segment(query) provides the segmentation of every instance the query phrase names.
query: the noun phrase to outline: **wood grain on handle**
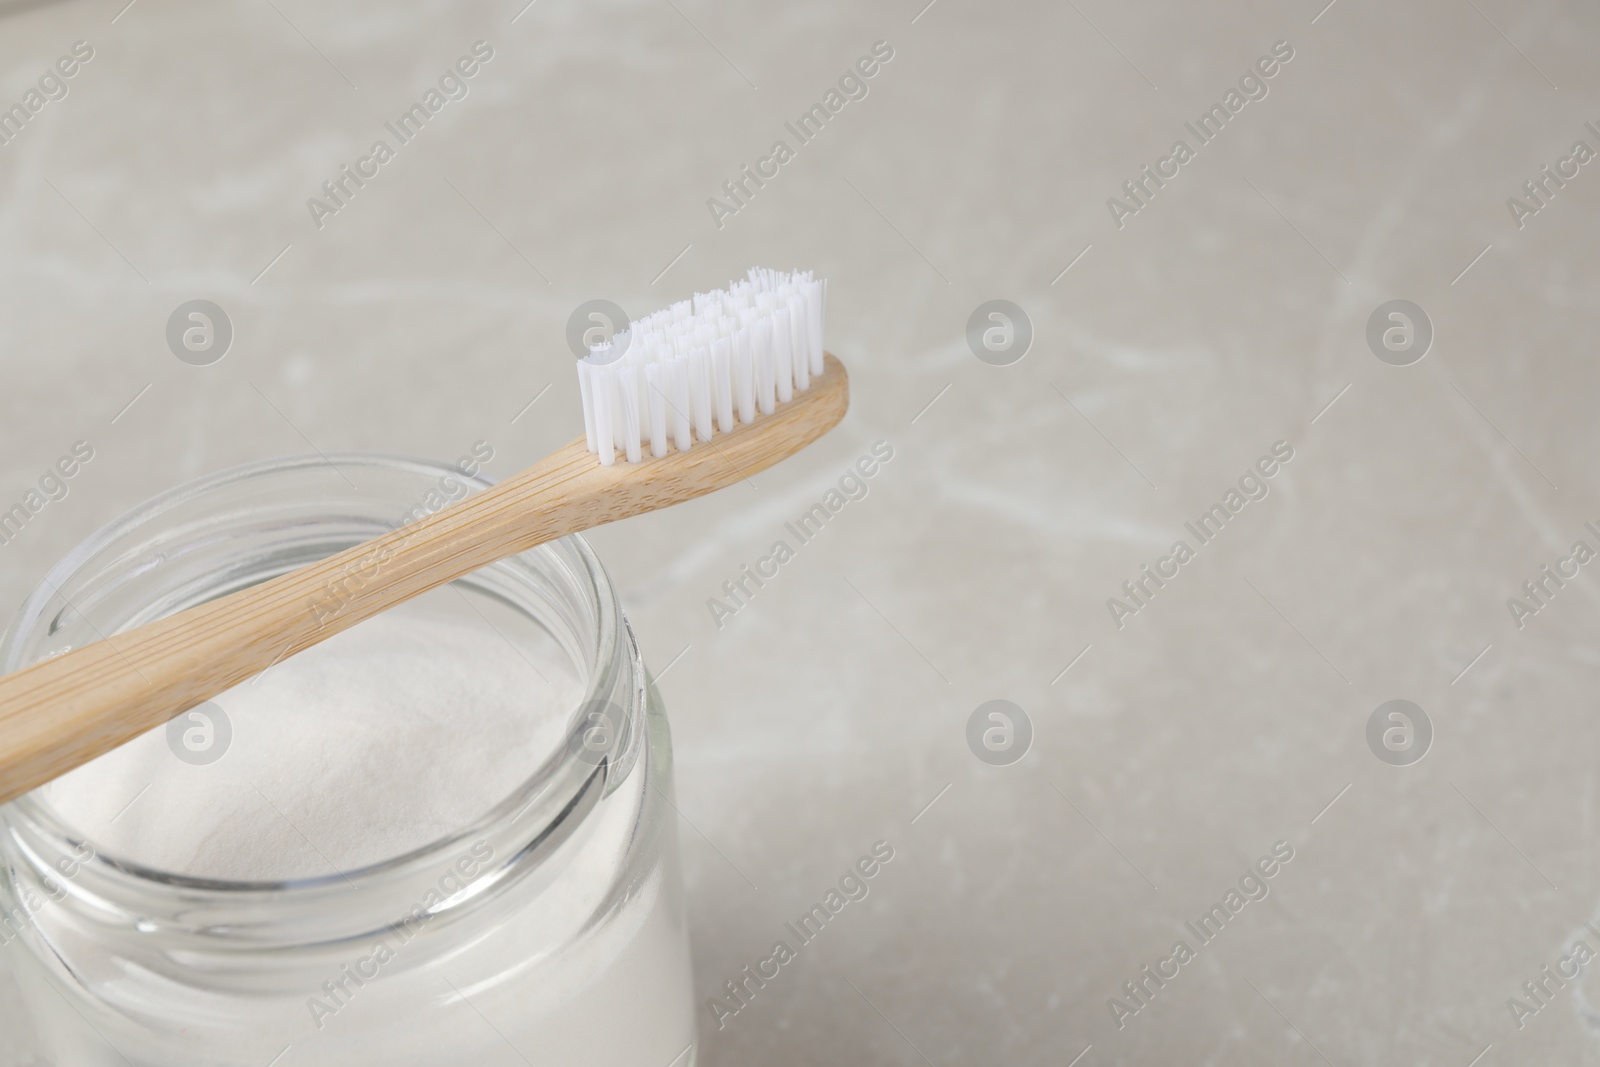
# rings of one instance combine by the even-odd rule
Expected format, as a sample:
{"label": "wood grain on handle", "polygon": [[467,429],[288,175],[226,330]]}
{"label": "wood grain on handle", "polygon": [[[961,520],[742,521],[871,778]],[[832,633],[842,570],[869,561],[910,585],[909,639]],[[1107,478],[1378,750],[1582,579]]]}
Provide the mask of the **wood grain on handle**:
{"label": "wood grain on handle", "polygon": [[807,391],[763,418],[663,458],[603,467],[580,439],[502,483],[389,533],[287,574],[0,677],[0,802],[11,800],[109,751],[298,652],[417,595],[502,559],[563,536],[701,496],[768,467],[816,440],[842,418],[848,405],[847,375],[842,363],[828,354],[824,373]]}

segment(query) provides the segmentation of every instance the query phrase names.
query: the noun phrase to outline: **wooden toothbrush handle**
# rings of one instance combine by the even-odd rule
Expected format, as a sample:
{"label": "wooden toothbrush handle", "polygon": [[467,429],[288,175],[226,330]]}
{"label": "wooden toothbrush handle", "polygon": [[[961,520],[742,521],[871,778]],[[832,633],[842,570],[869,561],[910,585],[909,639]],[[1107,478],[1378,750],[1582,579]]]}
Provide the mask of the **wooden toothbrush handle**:
{"label": "wooden toothbrush handle", "polygon": [[0,677],[0,802],[11,800],[138,736],[285,659],[395,605],[482,567],[560,537],[703,495],[760,471],[807,445],[839,421],[849,404],[845,367],[829,355],[825,374],[776,413],[660,459],[602,466],[581,438],[503,482],[401,528],[305,567]]}
{"label": "wooden toothbrush handle", "polygon": [[44,661],[0,679],[0,801],[8,800],[100,755],[285,659],[405,600],[504,557],[623,514],[605,515],[601,508],[619,497],[583,492],[600,466],[579,440],[515,477],[387,534],[284,575]]}

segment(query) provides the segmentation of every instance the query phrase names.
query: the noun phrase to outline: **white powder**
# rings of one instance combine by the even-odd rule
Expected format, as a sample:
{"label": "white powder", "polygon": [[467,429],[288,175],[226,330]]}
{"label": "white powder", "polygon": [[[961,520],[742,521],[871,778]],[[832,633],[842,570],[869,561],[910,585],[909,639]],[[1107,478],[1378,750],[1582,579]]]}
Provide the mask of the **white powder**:
{"label": "white powder", "polygon": [[[413,936],[392,928],[319,952],[254,957],[134,946],[126,959],[107,959],[73,936],[76,978],[109,1002],[174,1023],[119,1029],[115,1055],[36,978],[22,983],[57,1063],[88,1067],[128,1062],[176,1067],[271,1061],[291,1046],[285,1067],[346,1067],[350,1063],[520,1065],[536,1061],[613,1067],[694,1062],[695,1019],[673,817],[657,794],[656,769],[643,759],[534,877],[523,879],[458,922],[430,920]],[[163,727],[47,786],[50,805],[104,853],[151,867],[200,877],[260,881],[346,871],[412,851],[457,831],[504,799],[561,744],[584,687],[553,640],[510,609],[483,598],[475,607],[447,588],[361,624],[216,698],[233,727],[227,753],[212,765],[194,766],[175,756]],[[439,886],[462,855],[508,859],[516,844],[463,841],[439,859]],[[659,851],[637,853],[641,812],[661,817]],[[66,918],[47,910],[42,928]]]}
{"label": "white powder", "polygon": [[582,697],[582,686],[554,648],[540,656],[537,641],[512,642],[474,613],[453,620],[436,617],[450,601],[431,596],[369,620],[215,698],[231,724],[232,738],[220,761],[198,767],[180,760],[169,746],[167,728],[159,728],[59,779],[45,793],[60,815],[108,854],[150,867],[197,877],[238,880],[281,880],[348,871],[406,853],[464,826],[510,794],[559,745],[568,717]]}

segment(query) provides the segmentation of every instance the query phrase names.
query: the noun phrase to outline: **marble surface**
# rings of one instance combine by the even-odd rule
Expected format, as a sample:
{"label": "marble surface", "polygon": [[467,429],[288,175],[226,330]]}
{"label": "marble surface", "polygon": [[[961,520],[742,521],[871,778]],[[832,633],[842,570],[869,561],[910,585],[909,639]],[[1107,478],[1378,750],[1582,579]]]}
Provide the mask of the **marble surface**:
{"label": "marble surface", "polygon": [[[1600,9],[1575,2],[976,3],[964,0],[738,5],[705,0],[359,3],[78,0],[0,7],[0,105],[10,106],[80,39],[94,56],[0,153],[0,506],[10,507],[75,440],[92,441],[95,459],[0,552],[0,598],[15,605],[64,549],[153,492],[222,467],[275,454],[358,449],[454,457],[482,438],[503,476],[574,436],[581,420],[563,331],[578,304],[605,297],[638,314],[760,264],[809,266],[831,278],[829,344],[851,368],[854,406],[844,425],[805,455],[719,496],[594,533],[665,693],[674,725],[697,988],[702,1005],[880,839],[895,853],[870,890],[723,1028],[703,1009],[701,1064],[1418,1064],[1600,1063],[1600,995],[1587,971],[1535,1003],[1522,990],[1600,919],[1596,578],[1584,567],[1531,614],[1506,603],[1600,524],[1596,359],[1600,162],[1580,166],[1538,206],[1521,187],[1600,138]],[[495,53],[457,99],[320,228],[305,203],[479,39]],[[707,604],[880,439],[894,457],[740,612],[716,625]],[[197,297],[223,307],[236,335],[220,363],[191,367],[168,351],[168,315]],[[964,335],[969,316],[991,298],[1020,305],[1034,333],[1025,358],[1000,367],[979,360]],[[1433,727],[1426,759],[1397,767],[1368,746],[1368,719],[1389,699],[1414,701]],[[1421,306],[1435,334],[1422,360],[1393,366],[1368,345],[1368,318],[1394,298]],[[975,708],[1012,700],[1032,723],[1031,747],[1009,766],[982,762],[966,742]],[[881,40],[894,54],[809,144],[785,131]],[[1281,441],[1291,454],[1213,540],[1186,530]],[[1280,843],[1284,862],[1209,944],[1188,929]],[[1291,52],[1205,143],[1188,129],[1280,43]],[[733,214],[706,203],[781,138],[795,154]],[[9,981],[0,975],[0,1065],[35,1064]],[[1107,607],[1146,566],[1177,569],[1133,614]],[[1123,990],[1146,966],[1177,970],[1143,1007]],[[1148,163],[1170,175],[1138,204],[1121,190]]]}

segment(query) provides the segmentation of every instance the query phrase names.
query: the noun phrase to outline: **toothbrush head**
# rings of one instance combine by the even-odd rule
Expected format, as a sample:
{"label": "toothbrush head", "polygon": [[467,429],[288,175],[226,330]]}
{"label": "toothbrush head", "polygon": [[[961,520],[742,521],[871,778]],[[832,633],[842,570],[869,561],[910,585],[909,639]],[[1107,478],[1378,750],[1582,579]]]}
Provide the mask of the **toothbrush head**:
{"label": "toothbrush head", "polygon": [[641,463],[646,448],[658,459],[752,423],[805,393],[829,371],[823,348],[826,282],[807,271],[784,272],[752,267],[746,279],[675,304],[629,324],[577,362],[588,452],[597,454],[601,465],[612,466],[619,451],[629,463]]}

